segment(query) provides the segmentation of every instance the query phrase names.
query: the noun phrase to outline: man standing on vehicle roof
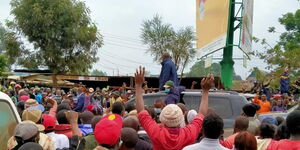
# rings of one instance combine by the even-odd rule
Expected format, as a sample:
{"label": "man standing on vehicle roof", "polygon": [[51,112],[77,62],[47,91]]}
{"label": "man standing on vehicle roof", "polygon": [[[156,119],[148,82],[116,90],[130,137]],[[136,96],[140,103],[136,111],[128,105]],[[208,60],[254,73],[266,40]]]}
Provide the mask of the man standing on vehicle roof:
{"label": "man standing on vehicle roof", "polygon": [[159,79],[159,89],[162,90],[163,90],[163,86],[164,86],[166,82],[170,80],[173,81],[175,86],[178,86],[178,81],[177,70],[175,65],[169,53],[164,53],[161,58],[162,60],[161,66],[162,65],[160,76]]}

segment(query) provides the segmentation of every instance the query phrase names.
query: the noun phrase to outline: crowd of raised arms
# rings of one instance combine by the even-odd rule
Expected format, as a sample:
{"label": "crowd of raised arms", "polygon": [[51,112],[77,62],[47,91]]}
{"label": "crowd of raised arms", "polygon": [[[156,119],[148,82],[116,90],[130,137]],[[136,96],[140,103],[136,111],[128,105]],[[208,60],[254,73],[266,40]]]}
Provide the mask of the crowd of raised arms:
{"label": "crowd of raised arms", "polygon": [[[223,136],[224,132],[224,124],[223,120],[214,110],[209,108],[209,91],[212,87],[214,78],[211,74],[201,81],[202,95],[198,110],[190,110],[183,104],[176,100],[169,99],[165,100],[158,99],[152,106],[145,106],[143,98],[143,93],[145,93],[145,78],[144,80],[145,68],[139,67],[135,74],[135,85],[134,89],[128,90],[125,85],[117,89],[111,88],[95,89],[86,87],[80,84],[67,92],[60,89],[40,88],[39,87],[29,88],[24,87],[12,81],[5,91],[11,98],[15,104],[22,121],[15,127],[14,134],[9,140],[7,144],[7,150],[120,150],[212,150],[300,150],[300,110],[296,109],[285,118],[279,117],[267,117],[258,121],[257,114],[272,111],[285,111],[293,105],[298,105],[296,100],[290,100],[290,96],[283,94],[274,94],[269,97],[264,94],[258,95],[252,99],[249,103],[242,107],[241,115],[236,118],[233,128],[233,133],[227,137]],[[171,80],[165,83],[166,93],[170,87],[174,86]],[[132,103],[127,102],[131,97],[136,99]]]}

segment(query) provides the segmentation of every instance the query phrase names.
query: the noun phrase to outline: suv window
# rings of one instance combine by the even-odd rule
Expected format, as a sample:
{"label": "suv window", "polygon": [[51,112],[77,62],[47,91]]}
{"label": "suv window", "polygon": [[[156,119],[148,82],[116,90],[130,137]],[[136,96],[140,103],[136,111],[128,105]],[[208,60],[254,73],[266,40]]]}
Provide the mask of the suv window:
{"label": "suv window", "polygon": [[143,99],[144,97],[144,101],[145,105],[150,106],[152,106],[157,99],[162,99],[164,102],[164,100],[166,97],[166,95],[153,95],[149,96],[144,96]]}
{"label": "suv window", "polygon": [[[216,111],[217,114],[221,117],[225,119],[228,118],[230,118],[233,114],[232,108],[230,100],[226,97],[210,96],[209,97],[209,107]],[[197,112],[199,108],[200,96],[190,95],[185,95],[183,99],[184,99],[185,104],[187,107],[187,108],[196,110]]]}
{"label": "suv window", "polygon": [[17,116],[16,118],[14,111],[13,113],[13,109],[11,106],[7,101],[0,99],[0,134],[0,150],[5,150],[6,148],[8,139],[14,134],[14,129],[15,127],[18,123]]}

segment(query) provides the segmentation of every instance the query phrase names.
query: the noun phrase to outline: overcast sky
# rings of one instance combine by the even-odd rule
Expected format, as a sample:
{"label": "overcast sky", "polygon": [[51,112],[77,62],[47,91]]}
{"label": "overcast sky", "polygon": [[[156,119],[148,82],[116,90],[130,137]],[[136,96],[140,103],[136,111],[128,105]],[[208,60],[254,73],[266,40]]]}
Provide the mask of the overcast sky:
{"label": "overcast sky", "polygon": [[[160,70],[160,66],[159,63],[153,62],[151,55],[145,52],[147,47],[140,42],[141,23],[147,19],[151,19],[155,13],[162,16],[164,22],[169,23],[176,29],[187,26],[191,26],[195,29],[196,7],[196,0],[85,0],[86,4],[91,11],[91,18],[97,25],[100,30],[100,32],[104,37],[104,46],[99,49],[98,55],[100,59],[94,66],[95,69],[103,70],[109,74],[107,75],[117,75],[119,71],[119,75],[132,75],[136,67],[143,65],[153,74],[159,74]],[[296,0],[254,0],[254,7],[253,30],[253,35],[260,38],[265,38],[272,44],[278,40],[278,34],[269,34],[267,31],[270,26],[275,26],[277,31],[284,31],[283,27],[278,22],[279,17],[288,12],[294,12],[300,7],[300,3]],[[265,67],[263,61],[253,58],[248,64],[248,68],[243,68],[243,60],[235,60],[235,71],[244,78],[249,74],[249,70],[256,66],[262,69]],[[0,0],[0,22],[3,23],[7,19],[11,19],[9,0]],[[242,58],[243,56],[242,52],[238,49],[234,49],[234,58]],[[222,57],[222,51],[214,54],[214,57]],[[261,48],[261,45],[254,44],[253,48],[257,49]],[[191,67],[196,60],[190,64],[186,71]]]}

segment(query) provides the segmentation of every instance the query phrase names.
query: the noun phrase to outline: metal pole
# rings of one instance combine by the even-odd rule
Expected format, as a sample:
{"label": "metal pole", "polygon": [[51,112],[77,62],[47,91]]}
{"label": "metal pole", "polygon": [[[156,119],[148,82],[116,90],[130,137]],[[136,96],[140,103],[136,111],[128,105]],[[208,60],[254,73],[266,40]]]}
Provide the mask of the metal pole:
{"label": "metal pole", "polygon": [[225,89],[228,90],[232,88],[233,73],[234,67],[233,69],[234,62],[232,57],[233,55],[233,48],[234,34],[234,30],[235,12],[235,0],[230,0],[229,14],[228,25],[227,42],[226,46],[223,50],[223,60],[220,62],[221,66],[221,80],[223,84]]}

